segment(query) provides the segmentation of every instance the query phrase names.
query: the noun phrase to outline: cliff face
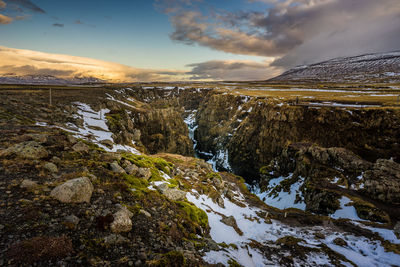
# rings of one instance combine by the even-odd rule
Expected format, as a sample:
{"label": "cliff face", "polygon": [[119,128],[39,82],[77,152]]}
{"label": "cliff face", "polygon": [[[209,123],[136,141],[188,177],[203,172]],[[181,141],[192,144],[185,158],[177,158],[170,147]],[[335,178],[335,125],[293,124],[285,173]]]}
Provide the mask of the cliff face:
{"label": "cliff face", "polygon": [[290,143],[307,142],[323,147],[342,147],[348,149],[366,160],[374,161],[380,158],[393,158],[400,161],[400,123],[399,110],[391,109],[347,109],[331,107],[321,107],[315,108],[303,106],[278,105],[265,99],[247,98],[240,96],[216,94],[210,96],[201,103],[196,117],[198,126],[195,136],[199,144],[199,150],[214,153],[216,149],[227,149],[230,166],[235,172],[246,177],[257,177],[259,169],[281,154],[285,147]]}

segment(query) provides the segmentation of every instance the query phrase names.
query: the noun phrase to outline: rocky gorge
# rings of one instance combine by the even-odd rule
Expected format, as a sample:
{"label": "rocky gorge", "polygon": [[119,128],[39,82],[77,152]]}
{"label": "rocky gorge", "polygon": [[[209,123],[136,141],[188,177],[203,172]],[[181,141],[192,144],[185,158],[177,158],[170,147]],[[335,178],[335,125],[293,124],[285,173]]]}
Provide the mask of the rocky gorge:
{"label": "rocky gorge", "polygon": [[193,266],[222,265],[231,266],[300,265],[357,266],[396,265],[400,260],[399,236],[400,206],[400,109],[386,107],[360,107],[356,104],[338,106],[300,105],[296,102],[257,96],[240,95],[224,90],[178,86],[162,87],[141,85],[128,87],[77,88],[53,90],[53,105],[47,104],[48,92],[39,88],[25,88],[2,90],[0,155],[1,169],[0,265],[62,265]]}

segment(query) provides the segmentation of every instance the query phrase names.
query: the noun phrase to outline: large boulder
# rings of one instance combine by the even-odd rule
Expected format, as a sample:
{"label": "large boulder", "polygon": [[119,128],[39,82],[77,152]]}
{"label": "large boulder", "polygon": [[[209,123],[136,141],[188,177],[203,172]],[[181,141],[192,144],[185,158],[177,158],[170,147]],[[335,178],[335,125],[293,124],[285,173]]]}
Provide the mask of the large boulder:
{"label": "large boulder", "polygon": [[89,178],[85,177],[82,177],[70,180],[54,188],[51,192],[51,196],[64,203],[80,203],[85,202],[89,203],[94,188]]}
{"label": "large boulder", "polygon": [[147,180],[151,177],[152,174],[150,169],[148,168],[139,168],[136,174],[138,177],[143,178]]}
{"label": "large boulder", "polygon": [[48,157],[48,153],[46,149],[37,142],[35,141],[30,141],[26,142],[23,142],[15,145],[4,150],[0,151],[0,157],[15,156],[26,159],[40,159]]}
{"label": "large boulder", "polygon": [[123,207],[113,215],[114,220],[113,221],[110,226],[111,231],[115,233],[128,232],[132,229],[132,224],[131,217],[134,215],[125,207]]}
{"label": "large boulder", "polygon": [[170,188],[167,183],[163,183],[158,186],[157,187],[158,191],[162,194],[168,199],[172,201],[181,201],[186,199],[186,192],[175,188]]}

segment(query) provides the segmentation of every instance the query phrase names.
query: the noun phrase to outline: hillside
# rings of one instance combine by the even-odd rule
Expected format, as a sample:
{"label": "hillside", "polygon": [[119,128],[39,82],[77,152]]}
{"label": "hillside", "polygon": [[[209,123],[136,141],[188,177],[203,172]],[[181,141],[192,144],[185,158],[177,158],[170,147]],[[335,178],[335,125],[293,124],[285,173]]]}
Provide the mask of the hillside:
{"label": "hillside", "polygon": [[40,84],[45,85],[74,85],[92,83],[101,83],[105,81],[103,81],[97,78],[91,77],[83,77],[61,78],[50,75],[21,75],[23,76],[12,74],[6,74],[1,76],[0,77],[0,84],[5,84],[28,85]]}
{"label": "hillside", "polygon": [[400,52],[396,52],[382,53],[362,55],[358,56],[337,58],[314,64],[308,65],[301,65],[289,70],[278,76],[269,80],[270,81],[311,81],[334,82],[396,82],[400,81]]}
{"label": "hillside", "polygon": [[128,87],[52,87],[52,105],[49,104],[49,91],[42,86],[3,86],[0,92],[0,266],[269,266],[393,266],[400,262],[399,108],[395,107],[352,105],[295,105],[292,100],[246,95],[209,88],[193,88],[185,83],[153,87],[147,84]]}

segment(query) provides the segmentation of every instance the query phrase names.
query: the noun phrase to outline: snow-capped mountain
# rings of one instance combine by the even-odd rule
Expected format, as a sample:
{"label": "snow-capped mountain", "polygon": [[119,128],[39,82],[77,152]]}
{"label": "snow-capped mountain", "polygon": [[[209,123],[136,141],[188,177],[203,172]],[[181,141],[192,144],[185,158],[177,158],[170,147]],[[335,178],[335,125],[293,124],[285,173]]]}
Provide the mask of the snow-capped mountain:
{"label": "snow-capped mountain", "polygon": [[345,57],[337,58],[314,64],[297,66],[270,80],[271,81],[315,81],[338,82],[400,82],[400,51],[396,52],[369,54],[351,57]]}
{"label": "snow-capped mountain", "polygon": [[35,84],[56,85],[77,84],[100,83],[105,81],[92,77],[80,77],[64,78],[60,78],[50,75],[28,75],[20,76],[13,74],[8,74],[0,76],[0,84]]}

